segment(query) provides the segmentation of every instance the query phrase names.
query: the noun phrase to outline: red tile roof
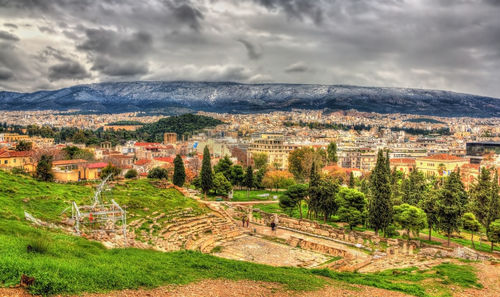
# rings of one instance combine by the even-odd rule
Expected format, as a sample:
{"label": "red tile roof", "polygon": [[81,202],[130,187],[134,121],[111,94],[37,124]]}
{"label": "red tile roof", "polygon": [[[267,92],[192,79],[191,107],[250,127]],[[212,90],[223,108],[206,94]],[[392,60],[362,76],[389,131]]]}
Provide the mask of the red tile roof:
{"label": "red tile roof", "polygon": [[410,164],[414,165],[415,163],[415,159],[409,158],[392,158],[394,159],[390,159],[390,163],[399,164]]}
{"label": "red tile roof", "polygon": [[19,157],[27,157],[31,156],[32,152],[30,151],[7,151],[9,150],[1,151],[0,149],[0,157],[4,158]]}
{"label": "red tile roof", "polygon": [[172,157],[156,157],[158,158],[154,158],[154,160],[162,162],[172,163],[174,162],[174,158]]}
{"label": "red tile roof", "polygon": [[141,147],[156,146],[161,145],[161,143],[147,142],[137,142],[133,145],[136,146],[143,146]]}
{"label": "red tile roof", "polygon": [[433,155],[422,158],[423,159],[428,160],[432,160],[449,161],[467,161],[466,159],[451,155],[447,154],[435,154],[437,155]]}
{"label": "red tile roof", "polygon": [[152,161],[148,159],[139,159],[141,160],[137,160],[134,164],[140,166],[148,164]]}
{"label": "red tile roof", "polygon": [[103,168],[107,166],[109,164],[105,162],[99,162],[97,163],[92,163],[87,165],[87,168],[93,169],[96,168]]}

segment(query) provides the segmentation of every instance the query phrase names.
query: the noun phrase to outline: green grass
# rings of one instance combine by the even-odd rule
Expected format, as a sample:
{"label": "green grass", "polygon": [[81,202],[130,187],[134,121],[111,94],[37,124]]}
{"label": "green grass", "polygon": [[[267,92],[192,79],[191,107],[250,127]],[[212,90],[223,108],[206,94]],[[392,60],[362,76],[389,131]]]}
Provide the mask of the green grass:
{"label": "green grass", "polygon": [[[341,281],[357,284],[370,286],[384,289],[397,291],[416,296],[432,296],[426,290],[437,286],[446,294],[449,293],[445,285],[457,285],[466,288],[482,288],[482,285],[477,282],[477,277],[474,272],[474,268],[467,265],[460,265],[447,263],[443,263],[429,270],[419,270],[415,267],[400,269],[396,269],[388,270],[377,273],[367,274],[344,272],[340,272],[324,269],[317,269],[312,271],[313,273]],[[433,284],[426,283],[425,287],[419,283],[427,279],[435,280]]]}
{"label": "green grass", "polygon": [[[248,201],[270,201],[268,200],[274,201],[273,196],[278,196],[278,197],[277,201],[283,194],[284,196],[284,192],[280,191],[279,192],[266,190],[257,190],[249,191],[248,194],[248,198],[247,195],[247,191],[245,190],[234,190],[233,193],[233,198],[231,201],[243,202]],[[269,196],[265,197],[258,196],[263,194],[269,194]]]}
{"label": "green grass", "polygon": [[[287,289],[298,290],[308,290],[318,288],[326,282],[305,269],[289,268],[280,268],[244,262],[228,260],[196,252],[185,251],[166,253],[131,248],[107,250],[100,243],[89,241],[85,239],[51,231],[37,229],[17,221],[0,219],[0,286],[11,286],[19,283],[20,275],[25,274],[36,279],[34,286],[30,287],[30,293],[43,295],[64,294],[77,294],[83,292],[99,292],[141,287],[150,288],[168,284],[185,284],[203,279],[211,279],[222,278],[235,280],[246,279],[282,283]],[[35,237],[47,241],[47,250],[43,253],[28,253],[26,247]]]}
{"label": "green grass", "polygon": [[[470,240],[470,233],[468,233],[464,231],[462,231],[463,236],[467,237],[465,238],[453,238],[455,237],[450,238],[450,241],[453,242],[458,243],[458,244],[472,248],[472,243]],[[477,235],[476,235],[474,239],[475,249],[479,251],[487,252],[491,252],[491,245],[483,242],[482,241],[480,245],[479,243],[479,239]],[[438,238],[445,240],[447,240],[446,236],[433,230],[432,231],[432,236]],[[500,246],[496,245],[494,247],[495,252],[496,251],[500,251]],[[428,234],[428,229],[426,229],[421,231],[421,233],[429,235]],[[446,242],[441,245],[446,246]]]}
{"label": "green grass", "polygon": [[[29,177],[13,175],[0,170],[0,212],[0,217],[20,219],[24,217],[23,211],[27,211],[35,217],[50,222],[60,222],[63,211],[70,215],[70,201],[75,201],[79,204],[92,204],[93,198],[94,186],[89,186],[40,182]],[[144,179],[128,181],[117,185],[110,191],[104,191],[103,198],[106,202],[112,199],[126,208],[127,212],[136,218],[150,215],[156,211],[160,212],[191,208],[197,213],[204,213],[207,209],[194,200],[184,196],[174,189],[157,189],[151,180]]]}
{"label": "green grass", "polygon": [[[443,286],[453,284],[478,287],[477,280],[471,267],[464,265],[443,264],[428,273],[402,273],[395,275],[391,272],[372,274],[340,273],[332,271],[277,267],[224,259],[196,252],[184,251],[166,253],[150,250],[130,248],[108,250],[100,243],[69,235],[60,231],[32,227],[23,218],[24,209],[42,220],[54,222],[61,221],[61,213],[73,199],[79,203],[90,203],[94,188],[84,186],[39,182],[28,177],[13,175],[0,171],[0,274],[0,287],[8,287],[18,284],[22,273],[35,278],[35,284],[29,288],[31,293],[40,295],[77,294],[85,292],[105,292],[111,290],[150,288],[171,284],[185,284],[205,279],[255,280],[280,283],[288,290],[314,290],[330,282],[324,276],[346,283],[359,284],[399,291],[419,296],[425,296],[425,289],[417,282],[427,278],[435,278]],[[182,196],[175,190],[160,190],[153,186],[149,180],[136,180],[117,185],[111,192],[106,192],[105,199],[113,199],[127,207],[129,214],[135,214],[134,219],[151,215],[155,211],[168,213],[180,209],[191,208],[196,212],[208,211],[194,200]],[[278,205],[272,204],[261,207],[270,208]]]}

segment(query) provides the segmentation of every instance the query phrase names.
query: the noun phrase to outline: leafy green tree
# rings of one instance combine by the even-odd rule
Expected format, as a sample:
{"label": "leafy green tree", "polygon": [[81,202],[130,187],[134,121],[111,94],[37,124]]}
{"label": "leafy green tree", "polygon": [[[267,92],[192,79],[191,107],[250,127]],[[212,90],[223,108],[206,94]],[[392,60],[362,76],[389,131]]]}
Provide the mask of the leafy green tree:
{"label": "leafy green tree", "polygon": [[355,226],[362,223],[364,215],[366,212],[366,208],[367,202],[364,194],[357,190],[350,188],[343,188],[336,194],[336,203],[338,206],[337,214],[340,220],[348,223],[351,230]]}
{"label": "leafy green tree", "polygon": [[210,154],[209,150],[207,146],[205,146],[203,155],[202,166],[200,174],[201,178],[201,187],[204,193],[206,199],[207,192],[208,193],[213,187],[213,174],[211,166],[211,161]]}
{"label": "leafy green tree", "polygon": [[22,140],[18,142],[15,149],[17,151],[29,151],[31,150],[33,145],[32,142],[29,142],[27,141]]}
{"label": "leafy green tree", "polygon": [[254,186],[254,181],[253,170],[252,166],[248,166],[246,170],[246,173],[244,179],[244,186],[248,188],[247,189],[251,190]]}
{"label": "leafy green tree", "polygon": [[62,150],[64,154],[64,158],[67,160],[80,159],[89,160],[93,160],[94,158],[94,154],[90,151],[85,149],[81,149],[76,146],[67,146],[62,149]]}
{"label": "leafy green tree", "polygon": [[332,163],[336,163],[338,162],[337,151],[337,144],[334,142],[332,142],[328,145],[327,150],[327,157],[329,162]]}
{"label": "leafy green tree", "polygon": [[419,206],[426,214],[427,220],[427,224],[429,231],[428,240],[431,241],[432,235],[432,229],[437,227],[438,223],[437,196],[438,194],[436,190],[431,190],[433,191],[428,191],[426,195],[420,201]]}
{"label": "leafy green tree", "polygon": [[238,165],[234,165],[231,167],[231,171],[230,182],[231,182],[233,186],[242,186],[244,179],[245,174],[243,169],[242,166]]}
{"label": "leafy green tree", "polygon": [[168,170],[164,168],[158,167],[154,167],[156,168],[152,168],[148,173],[147,177],[151,179],[168,179]]}
{"label": "leafy green tree", "polygon": [[108,163],[108,165],[101,170],[101,172],[100,177],[103,179],[110,175],[110,180],[112,180],[116,177],[120,175],[121,171],[121,169],[113,165],[111,164],[113,163]]}
{"label": "leafy green tree", "polygon": [[392,217],[392,207],[390,181],[390,170],[388,166],[382,150],[379,150],[376,165],[371,174],[371,196],[369,208],[369,222],[375,230],[375,233],[378,235],[379,230],[384,230],[391,223]]}
{"label": "leafy green tree", "polygon": [[293,150],[289,155],[289,166],[288,170],[292,173],[297,181],[303,181],[310,176],[310,170],[312,162],[316,163],[317,168],[321,168],[325,162],[326,158],[326,154],[325,150],[321,149],[316,150],[310,147],[304,147]]}
{"label": "leafy green tree", "polygon": [[181,156],[177,154],[175,159],[174,160],[174,169],[173,180],[173,184],[181,188],[184,184],[186,179],[186,175],[184,165],[184,163]]}
{"label": "leafy green tree", "polygon": [[324,222],[327,222],[328,218],[336,212],[338,208],[336,201],[336,195],[339,190],[339,184],[331,179],[321,179],[317,187],[318,190],[316,196],[317,194],[318,205],[317,209],[322,216],[323,214]]}
{"label": "leafy green tree", "polygon": [[320,211],[320,203],[319,199],[320,193],[319,194],[320,188],[319,190],[320,176],[318,170],[317,170],[315,161],[313,161],[311,165],[309,181],[309,186],[308,193],[309,191],[308,212],[309,219],[313,212],[317,215]]}
{"label": "leafy green tree", "polygon": [[280,198],[280,206],[284,208],[289,208],[293,210],[294,208],[298,207],[301,220],[303,216],[302,213],[302,201],[307,197],[308,193],[308,186],[305,184],[296,184],[288,187],[287,191]]}
{"label": "leafy green tree", "polygon": [[494,248],[494,244],[500,242],[500,219],[497,219],[490,224],[490,228],[487,234],[489,239],[491,243],[491,252],[493,252]]}
{"label": "leafy green tree", "polygon": [[407,230],[408,242],[410,241],[410,231],[412,231],[418,236],[419,232],[426,227],[427,218],[425,212],[421,209],[415,206],[414,206],[405,203],[400,205],[394,206],[394,221],[400,225],[403,229]]}
{"label": "leafy green tree", "polygon": [[133,169],[129,169],[125,174],[125,178],[130,179],[136,178],[138,175],[138,174],[137,170]]}
{"label": "leafy green tree", "polygon": [[465,191],[461,182],[460,177],[458,172],[453,172],[445,179],[443,187],[439,190],[437,204],[438,228],[446,232],[448,239],[448,247],[450,244],[450,238],[453,231],[458,232],[461,224],[461,216],[464,212],[463,197]]}
{"label": "leafy green tree", "polygon": [[259,169],[257,170],[264,168],[268,165],[268,155],[265,153],[254,153],[252,156],[253,161],[256,169]]}
{"label": "leafy green tree", "polygon": [[426,189],[426,181],[424,176],[422,173],[415,169],[409,175],[407,179],[404,179],[402,186],[403,193],[402,197],[403,203],[405,203],[416,206],[423,199]]}
{"label": "leafy green tree", "polygon": [[213,179],[213,188],[215,195],[222,195],[227,196],[230,191],[232,190],[232,186],[230,182],[227,179],[222,172],[217,172],[219,173],[216,173]]}
{"label": "leafy green tree", "polygon": [[52,171],[52,156],[43,154],[40,158],[37,165],[35,173],[35,177],[39,180],[44,181],[53,181],[54,177],[54,175]]}
{"label": "leafy green tree", "polygon": [[462,223],[464,230],[471,232],[471,237],[472,247],[475,248],[474,239],[474,233],[479,231],[481,226],[479,222],[477,220],[473,213],[468,212],[464,214],[462,219]]}
{"label": "leafy green tree", "polygon": [[218,173],[221,172],[229,181],[231,178],[231,168],[233,164],[229,157],[227,155],[223,157],[225,158],[220,159],[218,163],[214,166],[214,173]]}
{"label": "leafy green tree", "polygon": [[492,183],[491,190],[491,197],[489,207],[489,211],[488,215],[489,217],[488,221],[491,222],[495,221],[496,219],[500,219],[500,196],[499,198],[500,187],[498,183],[499,179],[498,175],[498,171],[495,170],[495,172]]}

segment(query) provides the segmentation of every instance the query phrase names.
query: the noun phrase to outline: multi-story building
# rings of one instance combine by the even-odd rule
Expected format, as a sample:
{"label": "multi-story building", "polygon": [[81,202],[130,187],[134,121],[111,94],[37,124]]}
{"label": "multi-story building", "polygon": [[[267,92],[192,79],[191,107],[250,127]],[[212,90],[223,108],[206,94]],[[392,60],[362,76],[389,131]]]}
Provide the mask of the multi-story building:
{"label": "multi-story building", "polygon": [[249,146],[247,152],[248,156],[247,158],[251,159],[252,155],[258,153],[263,153],[267,154],[268,158],[268,163],[272,166],[277,169],[284,170],[288,168],[288,158],[289,154],[295,147],[289,144],[286,144],[282,138],[274,137],[265,138],[254,140]]}
{"label": "multi-story building", "polygon": [[416,168],[423,173],[428,176],[445,176],[458,168],[462,167],[465,164],[469,163],[468,159],[458,157],[446,154],[437,154],[429,156],[426,157],[416,158]]}

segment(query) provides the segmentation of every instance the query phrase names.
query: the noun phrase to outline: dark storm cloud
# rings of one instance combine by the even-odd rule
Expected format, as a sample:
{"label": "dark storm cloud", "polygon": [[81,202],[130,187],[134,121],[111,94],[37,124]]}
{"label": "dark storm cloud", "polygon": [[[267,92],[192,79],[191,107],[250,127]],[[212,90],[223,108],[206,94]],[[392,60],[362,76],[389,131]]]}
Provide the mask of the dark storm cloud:
{"label": "dark storm cloud", "polygon": [[203,14],[188,1],[165,1],[166,6],[170,8],[176,20],[180,22],[188,25],[192,30],[199,31],[201,28],[201,22],[204,18]]}
{"label": "dark storm cloud", "polygon": [[320,1],[314,0],[253,0],[269,9],[274,10],[283,10],[289,18],[294,18],[300,20],[307,18],[311,20],[317,25],[322,24],[323,20],[323,14],[322,9],[320,5]]}
{"label": "dark storm cloud", "polygon": [[[35,89],[39,86],[55,88],[72,84],[113,80],[151,79],[226,80],[248,82],[272,81],[276,82],[338,84],[445,89],[500,97],[500,1],[494,0],[311,0],[151,0],[147,1],[125,0],[15,0],[0,0],[0,15],[4,31],[0,52],[1,88],[17,90]],[[48,77],[53,66],[73,66],[75,80]],[[73,62],[78,62],[89,75],[80,74]]]}
{"label": "dark storm cloud", "polygon": [[19,28],[18,27],[17,25],[10,23],[4,23],[5,28],[6,27],[9,27],[15,29]]}
{"label": "dark storm cloud", "polygon": [[5,31],[0,31],[0,39],[6,40],[9,41],[19,41],[20,39],[15,35]]}
{"label": "dark storm cloud", "polygon": [[61,79],[77,80],[90,77],[90,75],[87,71],[82,65],[74,61],[66,62],[57,64],[49,67],[49,71],[48,76],[50,81],[63,80]]}
{"label": "dark storm cloud", "polygon": [[2,68],[0,68],[0,80],[7,80],[13,77],[13,73],[8,69]]}
{"label": "dark storm cloud", "polygon": [[262,55],[262,53],[255,45],[248,41],[244,39],[241,38],[237,40],[237,41],[243,44],[247,51],[247,52],[249,59],[254,60],[255,60],[259,59]]}
{"label": "dark storm cloud", "polygon": [[95,61],[91,69],[101,72],[103,74],[110,76],[133,76],[140,75],[148,73],[148,65],[143,62],[138,62],[126,61],[122,62],[102,57],[98,57]]}

